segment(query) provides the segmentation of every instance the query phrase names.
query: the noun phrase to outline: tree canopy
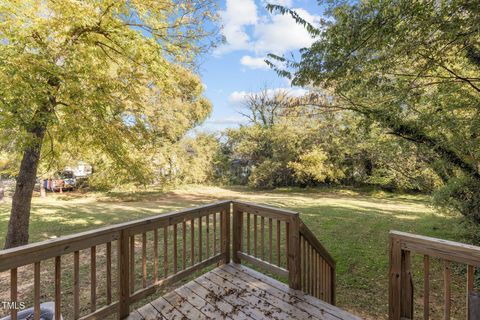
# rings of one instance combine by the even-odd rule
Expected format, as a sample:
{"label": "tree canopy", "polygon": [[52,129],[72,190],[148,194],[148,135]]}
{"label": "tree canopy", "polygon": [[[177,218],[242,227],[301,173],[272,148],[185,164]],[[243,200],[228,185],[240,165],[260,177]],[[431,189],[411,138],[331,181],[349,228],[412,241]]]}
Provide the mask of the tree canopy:
{"label": "tree canopy", "polygon": [[442,204],[455,208],[471,219],[480,222],[480,123],[480,8],[476,2],[462,0],[450,1],[404,1],[365,1],[355,2],[333,1],[321,2],[325,7],[325,18],[322,26],[312,26],[290,10],[277,6],[269,6],[269,10],[278,10],[286,14],[290,14],[300,23],[304,24],[311,33],[317,39],[311,47],[302,50],[300,60],[296,61],[272,55],[271,64],[278,63],[277,72],[291,78],[293,84],[313,87],[324,95],[329,97],[328,102],[311,100],[321,108],[351,110],[377,123],[391,134],[416,144],[433,169],[443,181],[444,187],[439,193]]}
{"label": "tree canopy", "polygon": [[[39,161],[48,162],[48,158],[61,158],[65,149],[80,155],[90,154],[103,155],[117,167],[126,168],[138,178],[145,175],[143,155],[148,149],[165,141],[179,140],[185,132],[203,120],[210,113],[210,103],[202,96],[203,86],[198,76],[192,71],[198,54],[207,49],[215,39],[215,29],[211,29],[208,22],[215,18],[215,4],[212,0],[132,1],[24,1],[8,0],[0,2],[0,141],[3,148],[22,154],[10,223],[28,227],[28,215],[31,195]],[[6,245],[14,245],[27,242],[28,234],[10,228]]]}

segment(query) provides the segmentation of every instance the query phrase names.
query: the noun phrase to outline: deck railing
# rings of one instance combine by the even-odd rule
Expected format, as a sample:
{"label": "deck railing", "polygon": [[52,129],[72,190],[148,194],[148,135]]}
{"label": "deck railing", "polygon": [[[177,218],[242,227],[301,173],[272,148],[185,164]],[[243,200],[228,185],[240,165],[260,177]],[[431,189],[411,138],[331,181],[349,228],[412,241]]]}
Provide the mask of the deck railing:
{"label": "deck railing", "polygon": [[[6,272],[10,272],[9,284],[0,277],[0,298],[4,299],[8,289],[11,302],[26,301],[28,306],[33,305],[35,319],[40,319],[40,302],[48,300],[54,300],[56,320],[62,314],[72,319],[100,319],[115,314],[120,320],[128,315],[132,305],[165,287],[190,276],[195,272],[212,265],[229,262],[231,255],[233,261],[239,263],[243,260],[255,266],[288,278],[289,287],[302,290],[333,304],[335,293],[335,265],[331,257],[302,222],[296,212],[237,201],[222,201],[215,203],[116,225],[6,250],[0,251],[0,276]],[[10,313],[12,320],[17,318],[17,309],[12,307]]]}
{"label": "deck railing", "polygon": [[475,267],[480,266],[480,247],[439,239],[395,231],[390,231],[390,259],[389,282],[389,319],[393,320],[408,319],[414,319],[414,301],[420,301],[414,298],[414,291],[412,263],[411,254],[415,253],[423,255],[423,319],[430,319],[430,266],[431,258],[443,260],[443,319],[451,319],[452,287],[452,263],[458,263],[466,266],[466,320],[478,319],[480,308],[477,297],[475,306],[471,304],[473,296]]}

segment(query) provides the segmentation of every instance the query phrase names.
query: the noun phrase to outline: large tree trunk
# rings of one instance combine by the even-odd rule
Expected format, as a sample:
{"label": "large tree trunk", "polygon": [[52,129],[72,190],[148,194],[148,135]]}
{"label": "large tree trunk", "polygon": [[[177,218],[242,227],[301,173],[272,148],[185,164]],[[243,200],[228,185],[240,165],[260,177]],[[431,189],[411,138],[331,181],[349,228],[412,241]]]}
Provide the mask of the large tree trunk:
{"label": "large tree trunk", "polygon": [[35,115],[39,118],[32,129],[28,130],[32,137],[32,140],[24,151],[18,176],[16,182],[16,187],[12,202],[12,206],[5,244],[5,249],[27,244],[29,237],[29,223],[31,203],[33,191],[36,179],[37,172],[43,140],[46,131],[47,123],[45,115],[41,111]]}

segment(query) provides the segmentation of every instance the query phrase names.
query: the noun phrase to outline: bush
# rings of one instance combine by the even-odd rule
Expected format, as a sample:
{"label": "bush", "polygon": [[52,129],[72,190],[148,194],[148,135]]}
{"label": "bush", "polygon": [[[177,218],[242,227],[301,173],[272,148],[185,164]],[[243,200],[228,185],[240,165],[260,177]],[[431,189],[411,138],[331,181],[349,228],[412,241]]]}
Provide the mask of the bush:
{"label": "bush", "polygon": [[434,204],[441,207],[458,211],[468,219],[480,225],[480,181],[474,179],[469,177],[452,178],[448,184],[434,192]]}

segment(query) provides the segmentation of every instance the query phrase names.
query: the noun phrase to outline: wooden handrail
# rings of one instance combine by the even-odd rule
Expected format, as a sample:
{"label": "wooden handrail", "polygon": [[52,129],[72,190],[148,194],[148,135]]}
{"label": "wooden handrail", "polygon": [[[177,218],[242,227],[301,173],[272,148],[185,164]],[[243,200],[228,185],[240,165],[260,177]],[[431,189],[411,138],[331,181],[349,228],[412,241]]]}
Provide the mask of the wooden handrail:
{"label": "wooden handrail", "polygon": [[[333,304],[335,303],[335,262],[332,257],[311,231],[301,220],[298,212],[245,202],[233,201],[233,262],[239,263],[243,260],[258,267],[278,275],[288,277],[289,286],[294,289],[301,289],[308,293]],[[276,224],[275,239],[275,253],[277,257],[273,260],[273,246],[274,226]],[[268,241],[268,254],[265,256],[265,241],[266,237]],[[281,244],[281,237],[285,237],[285,245]],[[302,243],[309,251],[302,251]],[[283,229],[285,234],[281,235],[282,225],[284,225]],[[252,231],[253,233],[253,251],[252,246]],[[258,229],[260,229],[260,236],[258,236]],[[251,219],[253,215],[253,228]]]}
{"label": "wooden handrail", "polygon": [[300,224],[300,232],[307,240],[316,250],[329,265],[330,267],[334,268],[336,267],[336,263],[332,256],[331,255],[320,242],[315,236],[312,232],[302,221]]}
{"label": "wooden handrail", "polygon": [[[310,270],[317,282],[322,281],[324,292],[304,289],[307,292],[334,304],[335,261],[300,219],[297,212],[245,202],[227,200],[100,228],[58,238],[0,251],[0,272],[11,271],[11,301],[21,299],[18,290],[19,267],[30,265],[35,267],[33,303],[37,316],[40,311],[41,283],[41,271],[54,267],[55,308],[58,320],[62,307],[62,284],[73,280],[72,299],[73,318],[82,320],[102,318],[116,313],[120,320],[129,314],[131,304],[140,300],[155,292],[160,287],[164,287],[187,277],[196,271],[217,263],[228,263],[231,257],[234,262],[244,261],[287,278],[290,288],[302,290],[302,281],[306,276],[301,268],[302,255],[300,246],[301,238],[313,248],[311,256],[323,259],[316,261],[312,260]],[[81,274],[88,274],[90,278],[90,308],[81,307]],[[106,281],[106,305],[97,297],[99,281]],[[116,272],[117,291],[112,295],[112,270]],[[97,262],[105,258],[106,268],[97,268]],[[159,249],[163,256],[163,264],[159,266]],[[252,230],[254,252],[250,251]],[[83,267],[90,268],[90,273],[81,272]],[[89,252],[84,259],[80,253],[84,250]],[[104,270],[108,273],[105,278],[98,274]],[[147,263],[149,256],[153,256],[153,263]],[[112,263],[116,260],[118,267],[112,269]],[[69,273],[73,279],[62,279]],[[153,264],[153,277],[148,270]],[[136,268],[136,263],[141,264],[141,268]],[[69,253],[71,258],[63,259]],[[187,246],[190,252],[187,259]],[[162,248],[157,244],[164,242]],[[15,315],[16,311],[12,310],[11,315]],[[324,260],[325,266],[319,265]],[[159,231],[164,235],[159,237]]]}
{"label": "wooden handrail", "polygon": [[414,288],[413,275],[411,261],[411,254],[417,253],[423,255],[423,269],[424,279],[423,283],[424,287],[423,292],[423,314],[425,319],[429,319],[430,315],[429,296],[430,266],[430,258],[437,258],[443,260],[444,264],[443,276],[444,294],[444,319],[450,319],[452,307],[451,306],[452,301],[451,296],[451,263],[455,262],[467,265],[466,281],[467,285],[466,296],[467,319],[474,319],[467,314],[471,307],[469,297],[473,293],[474,283],[474,268],[480,266],[480,247],[446,240],[413,234],[397,231],[390,231],[389,237],[390,243],[389,288],[389,320],[412,319],[414,312]]}
{"label": "wooden handrail", "polygon": [[197,217],[200,215],[210,213],[223,207],[226,205],[230,205],[231,201],[221,201],[192,208],[188,208],[168,213],[109,226],[103,227],[96,229],[30,244],[0,251],[0,272],[6,271],[16,267],[18,267],[84,249],[111,241],[118,240],[120,231],[127,230],[132,234],[136,233],[140,230],[153,229],[166,225],[170,225],[176,222],[180,222],[193,216]]}

